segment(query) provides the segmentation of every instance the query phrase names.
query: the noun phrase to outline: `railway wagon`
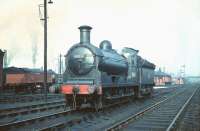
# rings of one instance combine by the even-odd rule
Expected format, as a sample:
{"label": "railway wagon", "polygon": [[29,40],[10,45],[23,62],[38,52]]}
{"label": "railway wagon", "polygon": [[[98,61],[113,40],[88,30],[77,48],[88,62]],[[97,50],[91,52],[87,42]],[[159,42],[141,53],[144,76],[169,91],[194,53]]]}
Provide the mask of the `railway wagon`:
{"label": "railway wagon", "polygon": [[[10,68],[5,68],[4,71],[3,76],[4,80],[3,87],[4,85],[4,90],[11,89],[15,89],[16,92],[23,91],[34,91],[39,88],[42,88],[44,76],[43,75],[43,71],[39,69],[30,69],[26,68],[8,67]],[[55,83],[55,73],[52,71],[48,71],[47,77],[47,81],[48,85]]]}
{"label": "railway wagon", "polygon": [[126,47],[122,49],[122,53],[118,53],[117,51],[112,48],[111,42],[107,40],[103,40],[100,44],[99,48],[93,45],[90,41],[90,30],[93,29],[89,26],[79,26],[80,32],[80,42],[72,46],[66,54],[65,59],[66,69],[63,75],[63,83],[61,86],[61,91],[65,96],[66,100],[66,104],[71,106],[73,108],[78,108],[85,104],[89,105],[97,110],[101,108],[103,104],[117,100],[127,97],[134,97],[138,98],[142,95],[151,94],[154,84],[154,73],[155,65],[152,63],[144,59],[138,55],[138,50]]}
{"label": "railway wagon", "polygon": [[[43,78],[44,80],[43,73],[23,73],[21,74],[6,74],[6,83],[4,84],[8,85],[12,86],[10,85],[25,84],[31,84],[33,83],[38,84],[43,83]],[[48,74],[47,77],[47,81],[48,83],[52,83],[54,82],[53,79],[52,75]]]}

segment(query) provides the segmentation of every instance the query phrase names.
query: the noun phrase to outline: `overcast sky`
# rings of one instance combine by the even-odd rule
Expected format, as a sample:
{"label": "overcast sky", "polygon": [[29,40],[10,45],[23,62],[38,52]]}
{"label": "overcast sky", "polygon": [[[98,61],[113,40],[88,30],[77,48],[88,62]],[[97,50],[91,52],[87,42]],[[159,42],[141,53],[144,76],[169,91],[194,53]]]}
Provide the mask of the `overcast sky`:
{"label": "overcast sky", "polygon": [[[181,65],[186,64],[186,73],[189,74],[200,75],[200,1],[198,0],[53,0],[53,4],[48,6],[48,14],[49,18],[48,25],[48,68],[57,69],[58,57],[59,53],[66,54],[67,50],[75,43],[79,42],[79,31],[77,28],[81,25],[89,25],[93,27],[91,34],[91,42],[98,47],[102,40],[106,39],[112,42],[114,48],[118,50],[125,46],[140,50],[139,54],[146,59],[154,63],[159,67],[165,67],[166,71],[176,73],[180,70]],[[39,10],[38,5],[43,3],[43,0],[0,0],[0,48],[8,50],[10,66],[27,67],[33,67],[34,57],[35,55],[35,67],[43,67],[43,24],[40,20]]]}

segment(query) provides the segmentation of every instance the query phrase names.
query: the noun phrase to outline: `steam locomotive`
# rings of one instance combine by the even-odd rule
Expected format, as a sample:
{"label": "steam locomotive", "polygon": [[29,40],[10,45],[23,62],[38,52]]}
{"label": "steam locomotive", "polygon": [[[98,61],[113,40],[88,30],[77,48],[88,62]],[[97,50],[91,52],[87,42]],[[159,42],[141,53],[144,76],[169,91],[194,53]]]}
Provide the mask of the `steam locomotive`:
{"label": "steam locomotive", "polygon": [[97,109],[101,109],[103,104],[110,101],[120,99],[126,97],[135,97],[137,98],[143,95],[147,95],[152,93],[153,88],[154,84],[154,73],[155,65],[144,59],[138,55],[138,50],[126,47],[122,49],[122,53],[120,54],[112,48],[111,42],[107,40],[101,41],[99,48],[93,45],[90,41],[90,30],[93,28],[89,26],[80,26],[80,42],[74,45],[70,48],[68,52],[65,56],[66,69],[63,75],[63,79],[64,83],[60,86],[61,92],[65,94],[66,102],[70,106],[75,109],[79,108],[86,104],[93,108]]}

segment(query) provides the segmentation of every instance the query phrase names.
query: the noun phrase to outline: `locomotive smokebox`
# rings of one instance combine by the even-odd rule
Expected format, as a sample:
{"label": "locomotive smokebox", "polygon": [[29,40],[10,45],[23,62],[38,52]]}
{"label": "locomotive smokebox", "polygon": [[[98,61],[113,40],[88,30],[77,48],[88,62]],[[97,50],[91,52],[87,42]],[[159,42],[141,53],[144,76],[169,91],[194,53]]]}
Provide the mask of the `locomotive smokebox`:
{"label": "locomotive smokebox", "polygon": [[83,26],[81,26],[79,27],[80,31],[80,44],[90,44],[90,31],[92,28],[92,27],[85,25]]}

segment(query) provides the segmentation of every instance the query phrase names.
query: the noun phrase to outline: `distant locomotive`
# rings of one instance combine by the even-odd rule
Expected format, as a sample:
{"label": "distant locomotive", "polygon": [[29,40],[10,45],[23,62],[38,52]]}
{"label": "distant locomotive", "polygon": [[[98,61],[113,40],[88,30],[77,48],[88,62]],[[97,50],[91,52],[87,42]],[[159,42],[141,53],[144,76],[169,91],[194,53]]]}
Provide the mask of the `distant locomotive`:
{"label": "distant locomotive", "polygon": [[151,94],[154,84],[154,73],[155,65],[151,63],[137,55],[139,50],[133,50],[135,49],[124,47],[121,54],[117,53],[112,47],[112,43],[106,40],[101,42],[99,49],[90,43],[90,30],[93,29],[89,26],[79,26],[80,32],[80,42],[71,47],[65,57],[66,70],[63,75],[63,80],[64,82],[61,86],[61,92],[65,94],[66,102],[69,105],[73,108],[81,107],[82,104],[89,104],[93,108],[100,109],[105,102],[115,100],[121,98],[133,96],[138,97],[147,94]]}

